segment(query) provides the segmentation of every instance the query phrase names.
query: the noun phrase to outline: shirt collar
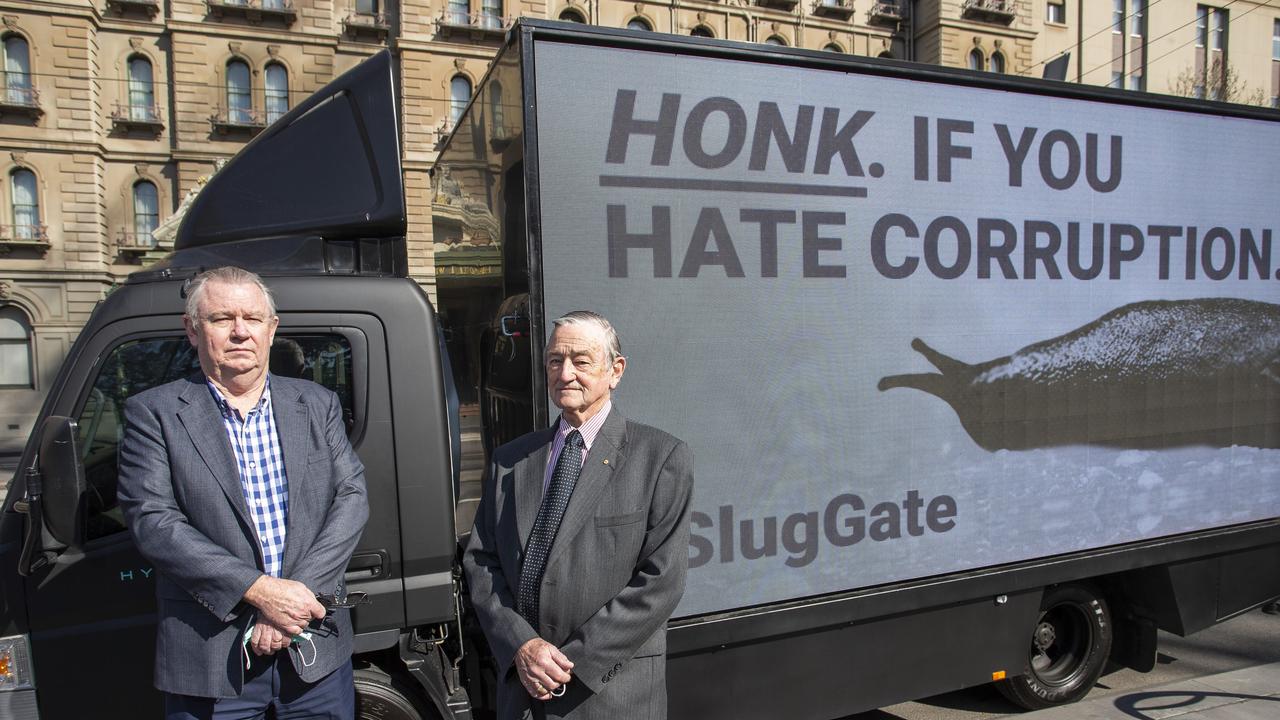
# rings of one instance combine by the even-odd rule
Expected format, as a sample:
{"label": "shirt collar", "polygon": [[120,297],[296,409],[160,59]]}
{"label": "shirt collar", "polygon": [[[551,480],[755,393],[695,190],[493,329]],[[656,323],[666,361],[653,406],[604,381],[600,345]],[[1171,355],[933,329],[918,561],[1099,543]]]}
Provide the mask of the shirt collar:
{"label": "shirt collar", "polygon": [[[207,375],[206,377],[206,385],[223,417],[236,417],[236,412],[229,404],[218,388]],[[270,373],[268,373],[262,396],[250,413],[251,414],[270,408],[271,388]]]}
{"label": "shirt collar", "polygon": [[561,444],[574,429],[578,430],[582,436],[584,443],[584,450],[589,451],[593,443],[603,426],[612,408],[611,400],[607,400],[604,406],[594,415],[579,427],[575,428],[566,421],[562,415],[559,419],[557,433]]}

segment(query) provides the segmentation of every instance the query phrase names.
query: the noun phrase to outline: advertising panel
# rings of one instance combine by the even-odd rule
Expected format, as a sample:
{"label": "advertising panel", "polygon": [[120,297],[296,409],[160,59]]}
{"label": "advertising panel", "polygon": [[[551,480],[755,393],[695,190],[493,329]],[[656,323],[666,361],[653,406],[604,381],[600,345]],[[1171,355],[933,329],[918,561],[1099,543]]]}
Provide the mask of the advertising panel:
{"label": "advertising panel", "polygon": [[697,462],[688,590],[677,616],[737,608],[1280,516],[1280,251],[1275,245],[1280,125],[1270,122],[861,74],[542,41],[536,46],[538,150],[546,318],[579,308],[600,311],[618,327],[629,363],[615,399],[626,416],[664,429],[691,443]]}

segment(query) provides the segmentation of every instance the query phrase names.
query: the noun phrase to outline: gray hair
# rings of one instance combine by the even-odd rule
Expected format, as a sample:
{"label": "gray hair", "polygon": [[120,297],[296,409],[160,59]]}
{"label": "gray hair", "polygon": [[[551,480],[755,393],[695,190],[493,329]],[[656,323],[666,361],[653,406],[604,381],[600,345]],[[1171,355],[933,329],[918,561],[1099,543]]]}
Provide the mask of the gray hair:
{"label": "gray hair", "polygon": [[611,365],[622,356],[620,342],[617,332],[608,320],[599,314],[591,311],[583,310],[574,310],[552,321],[552,332],[557,328],[562,326],[583,325],[595,326],[604,333],[606,340],[605,348],[608,355],[607,362]]}
{"label": "gray hair", "polygon": [[233,266],[223,266],[204,271],[187,281],[185,285],[186,300],[184,311],[186,316],[194,320],[198,319],[199,308],[207,284],[212,281],[233,285],[254,285],[263,293],[267,306],[269,317],[276,316],[276,306],[271,292],[259,275],[245,269]]}

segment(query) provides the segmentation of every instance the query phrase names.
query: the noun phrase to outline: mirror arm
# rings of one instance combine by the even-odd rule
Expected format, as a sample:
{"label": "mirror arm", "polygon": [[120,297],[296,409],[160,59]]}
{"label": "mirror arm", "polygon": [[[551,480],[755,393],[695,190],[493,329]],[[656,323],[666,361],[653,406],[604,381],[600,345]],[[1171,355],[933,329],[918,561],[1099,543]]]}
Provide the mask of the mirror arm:
{"label": "mirror arm", "polygon": [[21,576],[26,577],[48,564],[51,560],[43,547],[42,475],[35,464],[27,469],[25,476],[26,499],[14,504],[14,509],[26,514],[26,531],[23,546],[19,560],[18,572]]}

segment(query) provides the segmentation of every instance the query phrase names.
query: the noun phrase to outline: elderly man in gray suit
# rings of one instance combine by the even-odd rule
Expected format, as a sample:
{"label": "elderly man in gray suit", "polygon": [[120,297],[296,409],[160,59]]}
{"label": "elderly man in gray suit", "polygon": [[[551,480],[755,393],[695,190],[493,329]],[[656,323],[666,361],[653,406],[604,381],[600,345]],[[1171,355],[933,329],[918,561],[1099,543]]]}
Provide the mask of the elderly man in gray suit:
{"label": "elderly man in gray suit", "polygon": [[665,669],[666,623],[682,595],[688,562],[689,517],[693,478],[691,452],[683,442],[659,430],[626,419],[610,400],[626,366],[615,330],[601,315],[579,310],[557,319],[545,355],[548,390],[561,415],[551,428],[530,433],[494,451],[464,562],[472,600],[498,666],[498,715],[501,720],[573,717],[579,720],[660,719],[666,715]]}
{"label": "elderly man in gray suit", "polygon": [[226,266],[197,275],[189,284],[184,325],[199,357],[202,373],[140,393],[125,404],[126,431],[121,445],[119,500],[136,544],[156,570],[158,617],[155,685],[164,692],[167,719],[260,718],[270,706],[276,718],[353,718],[352,626],[346,608],[327,612],[318,596],[346,597],[343,574],[369,514],[362,466],[348,442],[337,396],[315,383],[269,374],[267,361],[278,322],[270,292],[256,274]]}

